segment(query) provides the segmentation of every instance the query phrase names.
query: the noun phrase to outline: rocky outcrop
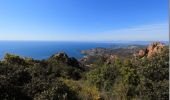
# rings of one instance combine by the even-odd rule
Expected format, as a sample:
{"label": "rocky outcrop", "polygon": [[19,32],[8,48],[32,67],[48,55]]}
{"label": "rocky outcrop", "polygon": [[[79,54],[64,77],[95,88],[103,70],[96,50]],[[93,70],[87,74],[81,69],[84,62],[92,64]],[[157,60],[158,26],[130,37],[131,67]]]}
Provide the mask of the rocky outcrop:
{"label": "rocky outcrop", "polygon": [[146,56],[148,58],[152,57],[154,54],[159,53],[160,53],[165,46],[165,44],[159,42],[155,42],[151,44],[144,50],[139,50],[139,51],[137,55],[137,56],[142,57]]}
{"label": "rocky outcrop", "polygon": [[58,53],[52,56],[57,57],[61,58],[60,57],[68,58],[67,54],[63,52],[59,52],[61,53]]}
{"label": "rocky outcrop", "polygon": [[81,65],[77,60],[76,58],[72,57],[68,57],[68,55],[66,53],[62,52],[54,54],[52,57],[51,56],[49,60],[52,61],[61,62],[59,63],[67,64],[69,66],[80,68],[81,66]]}
{"label": "rocky outcrop", "polygon": [[165,46],[164,44],[159,42],[154,42],[156,43],[152,43],[152,44],[148,46],[147,51],[147,56],[148,58],[155,54],[156,53],[160,53]]}
{"label": "rocky outcrop", "polygon": [[64,62],[68,62],[69,57],[68,56],[66,53],[62,52],[58,53],[57,53],[52,56],[51,59],[53,59]]}

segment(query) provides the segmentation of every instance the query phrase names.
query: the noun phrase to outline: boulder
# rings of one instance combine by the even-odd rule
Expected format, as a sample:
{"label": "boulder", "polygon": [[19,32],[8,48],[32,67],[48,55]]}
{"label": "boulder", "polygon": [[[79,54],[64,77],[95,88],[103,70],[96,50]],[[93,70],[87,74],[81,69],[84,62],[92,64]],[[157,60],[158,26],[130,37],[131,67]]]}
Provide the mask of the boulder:
{"label": "boulder", "polygon": [[138,56],[141,57],[145,56],[145,51],[143,50],[139,50]]}

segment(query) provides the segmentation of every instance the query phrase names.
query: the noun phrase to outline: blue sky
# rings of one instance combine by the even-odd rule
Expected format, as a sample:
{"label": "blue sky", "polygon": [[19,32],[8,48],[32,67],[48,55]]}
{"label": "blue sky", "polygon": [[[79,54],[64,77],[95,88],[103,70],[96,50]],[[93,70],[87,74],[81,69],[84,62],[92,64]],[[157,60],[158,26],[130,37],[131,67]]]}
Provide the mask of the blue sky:
{"label": "blue sky", "polygon": [[168,40],[168,0],[0,0],[0,40],[29,40],[62,41],[119,41],[117,40],[126,41],[155,41]]}

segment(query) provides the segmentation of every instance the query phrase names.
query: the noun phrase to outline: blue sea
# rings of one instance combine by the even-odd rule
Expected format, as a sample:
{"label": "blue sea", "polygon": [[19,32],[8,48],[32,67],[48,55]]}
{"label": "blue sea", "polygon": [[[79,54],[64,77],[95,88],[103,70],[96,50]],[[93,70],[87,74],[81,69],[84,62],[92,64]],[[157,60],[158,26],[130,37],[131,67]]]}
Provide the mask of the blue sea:
{"label": "blue sea", "polygon": [[35,41],[37,42],[29,41],[0,41],[0,58],[2,59],[5,54],[8,53],[19,55],[25,57],[31,57],[35,59],[46,59],[53,55],[54,54],[60,52],[64,52],[68,54],[68,56],[77,58],[78,59],[82,57],[83,56],[80,52],[81,50],[85,50],[98,47],[106,47],[106,48],[111,46],[111,43],[98,43],[80,42],[51,42]]}
{"label": "blue sea", "polygon": [[[110,47],[115,48],[116,48],[127,45],[131,44],[135,44],[134,43],[124,42],[123,43],[117,42],[113,43],[107,42],[55,42],[31,41],[0,41],[0,59],[4,59],[3,58],[6,53],[9,53],[19,55],[23,57],[30,57],[36,59],[46,59],[53,55],[54,54],[60,52],[64,52],[68,54],[68,56],[77,58],[78,59],[79,59],[84,56],[79,52],[82,50],[86,50],[99,47],[110,48]],[[144,44],[143,41],[142,44]],[[138,42],[137,44],[139,44]],[[145,44],[147,44],[146,42]]]}

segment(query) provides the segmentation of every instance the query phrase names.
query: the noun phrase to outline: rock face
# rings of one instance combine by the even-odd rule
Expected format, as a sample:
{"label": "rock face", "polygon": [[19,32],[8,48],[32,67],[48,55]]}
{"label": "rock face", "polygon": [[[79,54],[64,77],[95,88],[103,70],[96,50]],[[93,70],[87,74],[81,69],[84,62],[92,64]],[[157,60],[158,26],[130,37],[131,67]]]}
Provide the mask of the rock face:
{"label": "rock face", "polygon": [[161,51],[165,46],[164,44],[159,42],[154,42],[156,43],[152,43],[152,44],[148,46],[147,51],[148,55],[147,56],[148,58],[152,56],[152,55],[156,53],[160,53]]}
{"label": "rock face", "polygon": [[155,53],[160,53],[165,46],[163,43],[157,42],[155,42],[151,44],[144,50],[139,50],[139,51],[137,55],[137,56],[142,57],[146,56],[148,58],[152,57]]}

